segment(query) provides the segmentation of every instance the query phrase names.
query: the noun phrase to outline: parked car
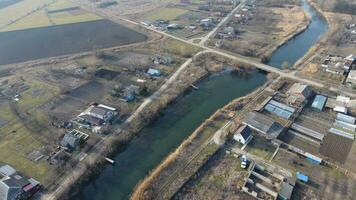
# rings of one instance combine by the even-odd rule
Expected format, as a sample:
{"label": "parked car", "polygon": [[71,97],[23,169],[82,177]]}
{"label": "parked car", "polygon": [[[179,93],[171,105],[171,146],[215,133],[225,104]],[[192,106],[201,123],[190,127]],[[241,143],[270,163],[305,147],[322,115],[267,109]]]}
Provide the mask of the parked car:
{"label": "parked car", "polygon": [[246,155],[242,155],[241,158],[241,168],[245,169],[247,166],[247,159]]}

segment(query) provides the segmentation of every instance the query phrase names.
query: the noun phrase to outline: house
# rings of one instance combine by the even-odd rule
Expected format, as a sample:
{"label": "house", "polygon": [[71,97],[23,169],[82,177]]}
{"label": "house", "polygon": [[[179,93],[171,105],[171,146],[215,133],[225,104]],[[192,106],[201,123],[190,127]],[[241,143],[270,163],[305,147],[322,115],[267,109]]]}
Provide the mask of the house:
{"label": "house", "polygon": [[34,195],[40,188],[40,183],[31,177],[30,179],[26,178],[16,171],[15,169],[8,165],[5,165],[0,167],[0,199],[3,200],[25,200]]}
{"label": "house", "polygon": [[182,28],[179,24],[175,23],[170,23],[172,24],[168,24],[166,27],[167,30],[170,31],[180,29]]}
{"label": "house", "polygon": [[312,92],[312,91],[308,85],[299,83],[294,83],[291,87],[287,92],[287,95],[291,96],[295,96],[296,97],[302,101],[304,101],[308,99],[311,96]]}
{"label": "house", "polygon": [[212,20],[211,18],[204,18],[206,19],[201,19],[200,21],[200,25],[203,27],[211,27],[213,25]]}
{"label": "house", "polygon": [[356,56],[352,54],[348,56],[345,59],[344,67],[345,71],[345,72],[349,72],[351,70],[355,68],[356,64]]}
{"label": "house", "polygon": [[96,118],[103,121],[103,122],[107,122],[114,116],[115,112],[116,109],[114,108],[103,105],[97,105],[99,106],[92,105],[84,112],[82,114],[91,116],[92,117]]}
{"label": "house", "polygon": [[147,72],[148,75],[152,77],[158,77],[162,75],[161,71],[160,71],[156,69],[150,68]]}
{"label": "house", "polygon": [[326,59],[324,61],[321,66],[326,69],[326,72],[328,72],[336,74],[344,74],[345,72],[348,73],[352,68],[355,63],[354,57],[353,55],[347,56],[349,57],[344,58],[340,56],[330,55],[328,55]]}
{"label": "house", "polygon": [[111,120],[117,115],[117,113],[116,109],[102,104],[98,104],[100,105],[92,105],[83,112],[79,114],[77,118],[72,122],[76,122],[80,124],[80,126],[84,126],[85,128],[90,129],[94,127],[95,126],[102,126],[106,124]]}
{"label": "house", "polygon": [[316,96],[311,106],[311,107],[316,109],[320,111],[322,111],[326,103],[327,99],[328,98],[322,95],[316,95]]}
{"label": "house", "polygon": [[333,73],[333,74],[337,74],[341,75],[344,74],[345,70],[344,65],[342,62],[339,62],[334,65],[330,65],[326,68],[326,72]]}
{"label": "house", "polygon": [[354,87],[356,84],[356,70],[351,70],[348,75],[347,79],[346,80],[346,85],[350,87]]}
{"label": "house", "polygon": [[174,62],[173,61],[172,57],[157,55],[156,55],[152,57],[152,62],[156,64],[170,65]]}
{"label": "house", "polygon": [[244,120],[244,124],[248,125],[251,128],[266,135],[267,137],[271,138],[275,138],[282,132],[283,128],[283,126],[278,123],[271,118],[267,116],[257,112],[250,112]]}
{"label": "house", "polygon": [[234,139],[235,140],[241,143],[241,144],[245,144],[251,140],[252,138],[251,132],[252,132],[250,128],[248,127],[250,126],[244,125],[240,127],[236,132],[233,137]]}
{"label": "house", "polygon": [[72,134],[68,133],[66,133],[63,138],[61,142],[60,141],[60,145],[70,151],[71,151],[75,150],[78,146],[80,141],[80,138]]}
{"label": "house", "polygon": [[137,94],[138,95],[139,95],[141,91],[141,88],[139,86],[133,85],[131,85],[127,87],[124,90],[124,97],[123,99],[127,102],[129,102],[135,99]]}

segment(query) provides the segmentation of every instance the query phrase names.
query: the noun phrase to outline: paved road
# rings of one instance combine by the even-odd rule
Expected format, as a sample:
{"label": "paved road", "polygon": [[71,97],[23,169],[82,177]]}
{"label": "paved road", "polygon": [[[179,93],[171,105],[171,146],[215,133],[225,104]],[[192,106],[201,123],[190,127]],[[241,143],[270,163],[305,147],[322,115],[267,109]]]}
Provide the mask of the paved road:
{"label": "paved road", "polygon": [[[150,103],[155,99],[159,98],[162,93],[174,82],[182,71],[187,68],[192,61],[194,57],[207,53],[215,53],[217,54],[245,64],[251,65],[257,68],[271,73],[275,73],[282,77],[293,79],[311,85],[319,87],[324,87],[324,85],[311,80],[298,77],[293,73],[288,73],[276,68],[259,62],[254,59],[248,57],[227,53],[205,46],[205,42],[230,18],[230,16],[243,6],[241,5],[236,8],[225,18],[198,44],[196,44],[191,41],[183,39],[155,29],[151,27],[145,26],[137,22],[117,16],[109,9],[104,10],[98,9],[92,4],[87,4],[77,1],[75,3],[79,5],[86,10],[117,23],[122,24],[123,21],[131,24],[145,28],[145,29],[165,36],[200,48],[203,50],[184,62],[176,71],[161,87],[161,88],[143,102],[137,110],[127,119],[125,123],[129,123]],[[42,199],[51,200],[57,199],[66,190],[65,186],[73,184],[77,178],[84,174],[86,168],[80,163],[73,171],[71,177],[66,177],[62,182],[60,187],[59,187],[53,192],[42,197]],[[102,140],[93,148],[99,151],[92,157],[94,160],[100,156],[103,149],[97,146],[104,146],[105,140]],[[220,136],[219,138],[215,138],[216,142],[220,143]],[[337,88],[329,88],[337,91]],[[120,132],[119,128],[116,133]],[[352,94],[351,96],[356,96]]]}
{"label": "paved road", "polygon": [[226,17],[222,20],[221,21],[216,27],[205,36],[202,39],[199,43],[199,45],[203,46],[204,44],[205,46],[206,41],[210,39],[219,29],[222,26],[232,17],[230,16],[233,16],[237,10],[242,9],[245,4],[246,0],[242,0],[240,4],[233,9]]}
{"label": "paved road", "polygon": [[[190,40],[188,40],[171,35],[163,31],[160,31],[148,26],[143,25],[137,22],[118,16],[113,12],[109,9],[104,10],[94,7],[93,4],[87,4],[75,2],[84,9],[88,11],[96,14],[102,17],[117,23],[121,24],[124,22],[144,28],[149,31],[151,31],[165,36],[188,44],[198,47],[206,51],[205,53],[211,52],[231,59],[245,64],[250,65],[267,72],[272,73],[278,74],[279,76],[308,84],[312,86],[323,87],[333,91],[344,92],[342,93],[351,97],[356,97],[356,94],[346,91],[341,90],[339,87],[330,87],[312,80],[304,78],[298,76],[292,72],[286,72],[282,70],[275,67],[264,64],[253,58],[240,55],[235,55],[230,53],[224,52],[220,50],[205,46],[204,44],[198,44],[194,43]],[[213,29],[208,35],[213,35],[217,29]],[[223,25],[223,23],[219,23],[217,28]],[[234,9],[229,15],[238,10]]]}

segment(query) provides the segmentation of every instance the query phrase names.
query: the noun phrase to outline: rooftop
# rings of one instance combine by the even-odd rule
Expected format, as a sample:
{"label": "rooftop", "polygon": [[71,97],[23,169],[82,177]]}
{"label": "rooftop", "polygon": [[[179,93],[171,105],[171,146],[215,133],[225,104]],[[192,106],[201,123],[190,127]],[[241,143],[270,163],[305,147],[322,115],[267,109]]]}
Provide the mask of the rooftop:
{"label": "rooftop", "polygon": [[321,111],[324,107],[326,103],[327,99],[328,98],[322,95],[316,95],[316,96],[312,104],[312,107],[317,109]]}
{"label": "rooftop", "polygon": [[252,128],[269,135],[273,137],[277,137],[281,132],[283,129],[283,128],[280,124],[276,122],[271,118],[260,113],[256,112],[250,112],[246,118],[245,118],[244,122]]}

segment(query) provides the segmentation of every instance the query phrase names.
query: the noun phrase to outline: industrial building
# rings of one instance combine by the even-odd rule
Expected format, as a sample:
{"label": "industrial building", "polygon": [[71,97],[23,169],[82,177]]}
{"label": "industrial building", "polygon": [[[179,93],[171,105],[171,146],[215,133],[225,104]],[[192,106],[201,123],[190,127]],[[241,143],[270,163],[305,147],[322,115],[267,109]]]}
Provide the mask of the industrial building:
{"label": "industrial building", "polygon": [[311,106],[311,107],[320,111],[322,111],[326,103],[327,99],[328,98],[322,95],[316,95],[316,96]]}
{"label": "industrial building", "polygon": [[255,130],[264,134],[265,134],[266,137],[271,138],[276,138],[282,132],[283,128],[284,127],[271,118],[267,116],[257,112],[250,112],[244,120],[244,124],[248,125],[251,128]]}
{"label": "industrial building", "polygon": [[293,114],[294,114],[296,110],[293,108],[284,104],[278,102],[274,100],[270,100],[267,105],[266,105],[264,109],[271,113],[287,120],[289,120]]}

